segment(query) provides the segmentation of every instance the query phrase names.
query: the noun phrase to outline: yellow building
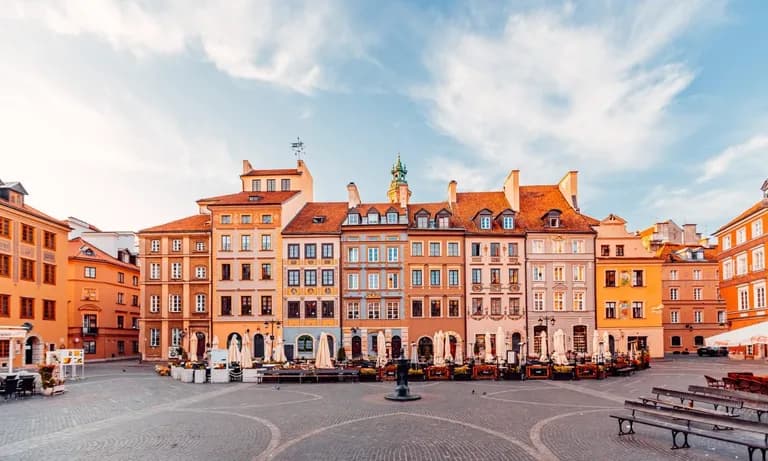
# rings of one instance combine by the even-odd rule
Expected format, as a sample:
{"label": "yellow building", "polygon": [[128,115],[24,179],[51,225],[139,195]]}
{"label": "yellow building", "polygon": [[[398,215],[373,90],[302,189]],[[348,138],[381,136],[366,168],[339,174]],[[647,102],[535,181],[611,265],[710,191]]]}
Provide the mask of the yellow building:
{"label": "yellow building", "polygon": [[67,331],[67,239],[68,225],[33,208],[25,203],[27,192],[19,182],[6,183],[0,182],[0,368],[34,365],[44,361],[44,351],[66,347]]}
{"label": "yellow building", "polygon": [[600,332],[607,331],[609,335],[609,343],[606,347],[612,352],[628,352],[631,346],[635,345],[638,351],[646,348],[652,357],[663,357],[664,349],[662,287],[661,282],[662,260],[655,257],[655,253],[644,248],[641,236],[627,232],[626,222],[618,216],[611,214],[597,225],[596,256],[596,284],[597,328]]}

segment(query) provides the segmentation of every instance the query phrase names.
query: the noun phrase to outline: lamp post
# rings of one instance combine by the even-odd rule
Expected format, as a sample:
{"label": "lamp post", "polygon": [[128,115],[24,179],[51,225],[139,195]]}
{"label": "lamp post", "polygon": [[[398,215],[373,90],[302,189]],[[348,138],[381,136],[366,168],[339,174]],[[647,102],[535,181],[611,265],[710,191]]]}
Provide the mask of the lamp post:
{"label": "lamp post", "polygon": [[266,320],[264,321],[265,333],[267,327],[270,327],[270,341],[274,341],[275,337],[274,335],[275,325],[279,329],[281,325],[281,321],[277,320]]}
{"label": "lamp post", "polygon": [[553,352],[552,353],[552,348],[549,347],[551,340],[550,342],[551,335],[549,329],[550,323],[553,328],[556,321],[555,316],[551,316],[547,314],[539,318],[538,321],[539,326],[543,326],[547,334],[547,345],[550,358]]}

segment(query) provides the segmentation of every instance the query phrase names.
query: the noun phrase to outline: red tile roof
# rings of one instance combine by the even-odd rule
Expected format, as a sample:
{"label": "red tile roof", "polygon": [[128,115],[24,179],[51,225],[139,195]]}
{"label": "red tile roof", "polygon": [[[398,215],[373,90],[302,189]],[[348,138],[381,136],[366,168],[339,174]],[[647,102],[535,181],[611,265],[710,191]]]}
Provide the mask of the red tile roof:
{"label": "red tile roof", "polygon": [[[511,208],[503,192],[463,192],[456,194],[457,202],[453,208],[454,216],[457,225],[465,228],[467,232],[472,233],[495,234],[508,234],[510,235],[521,234],[526,230],[520,227],[517,222],[517,215],[515,221],[515,228],[511,230],[505,230],[496,219],[497,215],[503,211]],[[486,208],[491,212],[492,220],[492,226],[490,230],[481,230],[474,219],[478,213]]]}
{"label": "red tile roof", "polygon": [[[68,241],[68,257],[95,261],[105,262],[123,267],[138,272],[140,267],[119,260],[79,237],[72,239]],[[84,252],[86,248],[92,249],[93,253],[92,255],[88,255]]]}
{"label": "red tile roof", "polygon": [[[313,202],[306,204],[292,220],[288,223],[283,231],[283,235],[292,234],[338,234],[341,230],[341,224],[346,219],[348,202]],[[316,222],[316,217],[323,217],[322,222]]]}
{"label": "red tile roof", "polygon": [[281,204],[301,192],[297,191],[286,191],[254,192],[246,191],[233,194],[224,195],[200,199],[196,202],[203,203],[215,206],[238,205],[276,205]]}
{"label": "red tile roof", "polygon": [[398,215],[402,213],[399,203],[381,202],[383,203],[362,203],[354,209],[362,216],[366,216],[371,209],[375,209],[381,216],[385,215],[390,210],[397,211]]}
{"label": "red tile roof", "polygon": [[[581,214],[570,206],[557,185],[538,185],[534,186],[520,186],[520,207],[521,211],[516,219],[516,224],[528,231],[562,232],[594,232],[591,226],[594,219]],[[556,228],[545,227],[545,220],[541,218],[553,209],[561,210],[560,227]]]}
{"label": "red tile roof", "polygon": [[715,231],[713,235],[717,235],[718,233],[731,226],[751,216],[759,211],[763,209],[768,208],[768,199],[763,199],[756,203],[745,211]]}
{"label": "red tile roof", "polygon": [[241,175],[241,177],[246,176],[266,176],[289,175],[298,175],[303,174],[297,169],[253,169],[248,172]]}
{"label": "red tile roof", "polygon": [[209,214],[198,214],[156,226],[140,230],[139,233],[168,232],[190,232],[209,231],[211,228],[211,219]]}
{"label": "red tile roof", "polygon": [[[705,248],[698,245],[685,245],[665,243],[656,252],[656,256],[662,259],[666,262],[670,261],[679,262],[689,262],[694,263],[713,262],[717,261],[718,247],[709,247]],[[692,260],[683,258],[677,254],[680,251],[689,248],[693,250],[704,249],[704,260]]]}

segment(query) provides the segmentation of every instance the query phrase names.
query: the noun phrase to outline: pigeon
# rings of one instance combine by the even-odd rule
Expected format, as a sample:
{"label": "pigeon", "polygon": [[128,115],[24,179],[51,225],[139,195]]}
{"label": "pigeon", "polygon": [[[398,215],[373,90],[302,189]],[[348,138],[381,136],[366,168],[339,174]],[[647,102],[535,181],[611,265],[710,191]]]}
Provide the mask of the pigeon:
{"label": "pigeon", "polygon": [[280,390],[280,387],[278,386],[274,386],[275,391],[276,390]]}
{"label": "pigeon", "polygon": [[126,370],[124,369],[122,369],[122,372],[126,372]]}
{"label": "pigeon", "polygon": [[474,395],[475,394],[475,390],[473,389],[471,393]]}
{"label": "pigeon", "polygon": [[482,394],[484,397],[486,394],[485,390]]}

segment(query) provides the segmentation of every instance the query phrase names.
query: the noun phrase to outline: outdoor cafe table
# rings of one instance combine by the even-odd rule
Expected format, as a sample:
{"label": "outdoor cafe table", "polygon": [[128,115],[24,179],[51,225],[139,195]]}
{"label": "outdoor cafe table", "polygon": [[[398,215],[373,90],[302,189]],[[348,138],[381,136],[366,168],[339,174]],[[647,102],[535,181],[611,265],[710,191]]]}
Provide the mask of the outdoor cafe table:
{"label": "outdoor cafe table", "polygon": [[35,378],[34,382],[36,391],[42,389],[42,380],[40,374],[36,372],[30,372],[22,369],[13,372],[13,373],[4,372],[0,372],[0,379],[5,380],[9,376],[16,376],[19,380],[24,376],[34,376]]}

